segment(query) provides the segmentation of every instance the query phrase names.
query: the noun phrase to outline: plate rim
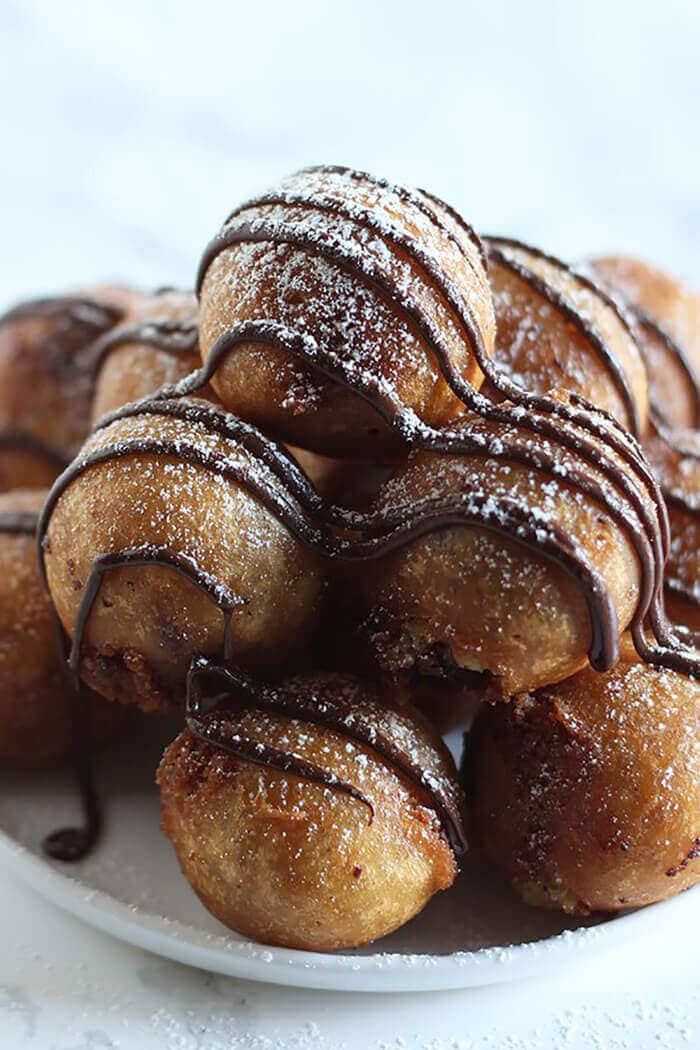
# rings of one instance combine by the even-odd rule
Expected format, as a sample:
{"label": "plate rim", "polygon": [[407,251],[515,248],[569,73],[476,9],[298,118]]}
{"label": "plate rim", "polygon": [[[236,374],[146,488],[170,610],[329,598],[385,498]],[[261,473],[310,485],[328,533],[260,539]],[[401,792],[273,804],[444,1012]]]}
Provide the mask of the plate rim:
{"label": "plate rim", "polygon": [[[523,979],[558,967],[563,956],[582,960],[593,951],[608,950],[642,934],[650,921],[650,912],[659,920],[661,911],[668,917],[688,905],[688,897],[700,902],[700,888],[690,889],[665,901],[629,912],[597,925],[564,931],[542,940],[435,955],[379,952],[360,956],[312,952],[257,944],[249,940],[227,941],[225,934],[209,934],[183,922],[123,902],[103,890],[91,888],[74,876],[57,868],[0,828],[0,858],[8,872],[53,905],[118,940],[179,963],[226,976],[309,989],[381,993],[453,990]],[[378,979],[382,972],[391,976],[385,981]]]}

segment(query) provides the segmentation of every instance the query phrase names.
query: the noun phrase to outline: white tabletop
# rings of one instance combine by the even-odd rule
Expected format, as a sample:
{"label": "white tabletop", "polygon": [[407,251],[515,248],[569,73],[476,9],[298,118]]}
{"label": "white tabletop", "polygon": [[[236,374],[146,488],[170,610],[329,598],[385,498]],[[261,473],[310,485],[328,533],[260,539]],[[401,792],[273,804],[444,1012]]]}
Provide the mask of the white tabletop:
{"label": "white tabletop", "polygon": [[196,971],[123,945],[69,917],[0,875],[0,1047],[4,1050],[301,1050],[565,1050],[691,1050],[700,1044],[700,978],[695,930],[684,930],[682,922],[631,948],[600,956],[592,967],[578,965],[555,980],[531,981],[461,992],[397,996],[311,992],[255,984]]}
{"label": "white tabletop", "polygon": [[[126,0],[109,6],[66,0],[4,0],[0,7],[0,110],[3,147],[0,169],[0,301],[112,277],[139,284],[192,283],[198,254],[234,203],[308,162],[348,163],[431,189],[455,204],[483,231],[515,234],[571,257],[618,250],[645,255],[700,282],[700,147],[698,130],[700,19],[698,0],[587,0],[586,4],[511,0],[492,3],[357,0],[340,6],[302,0],[239,4],[224,0]],[[383,1048],[523,1050],[546,1048],[678,1048],[700,1046],[699,954],[694,930],[679,930],[551,981],[471,992],[394,998],[297,992],[207,976],[127,948],[62,915],[0,876],[0,1050],[152,1050]]]}

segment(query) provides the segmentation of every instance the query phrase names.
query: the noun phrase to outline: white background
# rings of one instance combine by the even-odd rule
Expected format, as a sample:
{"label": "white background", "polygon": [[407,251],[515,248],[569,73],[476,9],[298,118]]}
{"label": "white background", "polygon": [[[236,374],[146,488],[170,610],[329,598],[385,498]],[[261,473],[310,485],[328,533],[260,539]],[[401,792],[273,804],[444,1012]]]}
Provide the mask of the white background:
{"label": "white background", "polygon": [[431,189],[456,204],[480,230],[519,234],[567,256],[614,249],[643,253],[700,281],[699,111],[700,105],[700,11],[696,0],[485,1],[471,2],[348,0],[342,4],[305,3],[301,0],[122,0],[118,3],[4,0],[0,4],[0,94],[2,254],[0,276],[3,297],[109,276],[148,282],[192,281],[197,257],[233,204],[299,166],[315,162],[346,163]]}
{"label": "white background", "polygon": [[[483,231],[516,234],[569,257],[615,250],[640,253],[700,283],[700,6],[696,0],[552,2],[509,0],[454,4],[349,0],[343,4],[211,0],[67,3],[50,0],[0,0],[0,301],[109,278],[148,284],[191,283],[198,255],[232,205],[297,167],[318,162],[347,163],[433,190],[459,207]],[[643,947],[586,974],[575,971],[552,985],[392,1002],[279,992],[208,978],[155,961],[83,929],[0,880],[0,1049],[95,1050],[151,1048],[324,1047],[422,1047],[691,1047],[700,1044],[698,958],[693,935]]]}

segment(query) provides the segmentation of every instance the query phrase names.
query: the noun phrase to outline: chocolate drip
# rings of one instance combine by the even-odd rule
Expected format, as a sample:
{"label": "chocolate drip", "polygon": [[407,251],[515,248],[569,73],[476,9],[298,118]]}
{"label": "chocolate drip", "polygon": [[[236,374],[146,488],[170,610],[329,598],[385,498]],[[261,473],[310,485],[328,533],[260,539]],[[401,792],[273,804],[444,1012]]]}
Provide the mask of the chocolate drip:
{"label": "chocolate drip", "polygon": [[[46,341],[46,350],[55,350],[61,357],[79,331],[80,342],[89,346],[121,320],[122,313],[117,308],[86,297],[74,296],[65,297],[43,298],[23,302],[12,308],[0,317],[0,327],[22,322],[41,319],[62,322],[66,328],[48,337]],[[64,450],[57,449],[29,431],[7,428],[0,432],[0,450],[25,452],[50,463],[58,470],[63,470],[69,459]],[[81,349],[75,349],[71,356],[70,367],[80,373]]]}
{"label": "chocolate drip", "polygon": [[93,327],[98,332],[111,327],[119,321],[122,315],[120,309],[89,298],[77,296],[64,296],[66,297],[41,298],[20,303],[0,317],[0,326],[25,320],[65,318],[68,322]]}
{"label": "chocolate drip", "polygon": [[[191,732],[206,743],[265,768],[274,768],[326,786],[359,800],[370,809],[370,824],[375,816],[374,806],[364,793],[330,771],[296,755],[244,737],[233,729],[233,692],[248,693],[255,707],[287,714],[295,718],[282,699],[276,704],[269,699],[273,694],[272,690],[258,682],[254,683],[238,673],[226,679],[227,690],[225,695],[216,698],[214,705],[207,712],[199,680],[205,674],[218,673],[223,677],[229,674],[224,667],[217,667],[202,659],[194,662],[189,673],[185,714],[186,723]],[[319,721],[309,716],[297,715],[307,721]]]}
{"label": "chocolate drip", "polygon": [[16,511],[14,512],[0,512],[0,534],[12,534],[32,536],[36,534],[39,517],[38,513],[34,511]]}
{"label": "chocolate drip", "polygon": [[[371,749],[389,765],[394,767],[429,796],[454,851],[461,854],[466,849],[466,841],[458,802],[453,792],[413,760],[410,755],[386,735],[382,733],[351,704],[321,702],[309,699],[291,689],[264,684],[228,667],[200,657],[193,663],[188,680],[188,701],[197,713],[202,705],[201,679],[209,678],[217,679],[223,684],[222,710],[230,712],[231,702],[239,698],[241,703],[260,709],[328,728]],[[217,745],[225,748],[224,735],[221,740],[216,740]],[[198,728],[192,726],[188,718],[188,726],[199,736]],[[291,766],[287,771],[296,772]]]}
{"label": "chocolate drip", "polygon": [[419,190],[417,194],[402,186],[394,184],[383,178],[374,176],[369,173],[340,165],[319,165],[308,167],[300,172],[337,174],[342,175],[353,181],[364,182],[377,188],[391,191],[404,203],[414,207],[438,225],[445,236],[460,247],[457,238],[438,212],[433,211],[422,198],[426,199],[444,210],[471,241],[479,253],[483,266],[487,269],[488,263],[483,243],[473,227],[455,210],[424,190]]}
{"label": "chocolate drip", "polygon": [[[76,764],[85,822],[83,827],[61,829],[47,836],[43,844],[44,851],[53,858],[65,862],[73,862],[83,859],[92,849],[98,840],[101,829],[101,814],[98,794],[94,783],[89,736],[89,694],[80,678],[80,661],[88,619],[98,593],[104,574],[121,567],[159,565],[181,574],[201,590],[222,609],[228,636],[231,611],[246,601],[234,595],[218,581],[198,568],[186,555],[150,545],[112,554],[98,555],[93,561],[79,610],[71,646],[58,618],[56,622],[60,645],[64,652],[68,651],[67,668],[75,699],[74,721],[75,727]],[[44,576],[42,543],[40,561]],[[41,518],[39,524],[39,536],[43,535]]]}
{"label": "chocolate drip", "polygon": [[593,282],[557,258],[515,240],[502,238],[488,238],[487,243],[490,260],[509,270],[555,308],[568,322],[572,324],[595,351],[607,370],[623,403],[631,431],[638,437],[641,427],[638,406],[626,374],[617,358],[592,324],[578,311],[548,282],[536,274],[525,264],[507,254],[507,248],[514,248],[538,257],[555,266],[562,272],[577,280],[615,311],[633,341],[634,337],[628,323],[614,301]]}
{"label": "chocolate drip", "polygon": [[84,818],[83,826],[61,828],[47,835],[42,842],[42,850],[53,859],[68,863],[75,863],[85,858],[98,842],[102,827],[102,818],[98,792],[95,784],[90,743],[90,733],[91,725],[89,692],[82,683],[75,679],[69,683],[74,688],[73,714],[74,756],[78,787]]}
{"label": "chocolate drip", "polygon": [[[683,374],[687,385],[690,390],[693,402],[694,424],[696,428],[700,427],[700,379],[697,375],[692,364],[682,347],[671,336],[666,329],[636,307],[626,304],[627,309],[640,327],[649,331],[652,335],[663,343],[669,353],[675,360]],[[653,402],[652,407],[653,415],[661,426],[668,427],[668,422],[661,407]],[[644,346],[640,343],[640,348],[644,356]]]}
{"label": "chocolate drip", "polygon": [[27,453],[45,460],[53,465],[58,470],[64,469],[69,460],[63,452],[36,436],[26,431],[9,428],[0,433],[0,451],[18,452]]}
{"label": "chocolate drip", "polygon": [[122,325],[107,332],[85,351],[85,362],[95,378],[109,354],[127,345],[134,344],[144,345],[173,356],[181,356],[196,352],[198,345],[198,324],[194,321],[153,320],[127,325]]}

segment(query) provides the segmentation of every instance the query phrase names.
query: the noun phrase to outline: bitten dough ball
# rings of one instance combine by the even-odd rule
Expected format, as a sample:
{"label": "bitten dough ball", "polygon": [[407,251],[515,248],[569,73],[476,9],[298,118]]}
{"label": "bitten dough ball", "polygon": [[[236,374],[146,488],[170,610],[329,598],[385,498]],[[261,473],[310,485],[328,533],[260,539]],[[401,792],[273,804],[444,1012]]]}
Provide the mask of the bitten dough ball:
{"label": "bitten dough ball", "polygon": [[509,876],[516,890],[528,903],[572,912],[613,911],[663,900],[698,882],[700,870],[700,684],[684,675],[642,664],[629,646],[617,668],[603,676],[587,669],[556,686],[515,698],[510,705],[486,706],[478,718],[465,755],[465,771],[471,787],[472,826],[491,861]]}
{"label": "bitten dough ball", "polygon": [[[39,573],[35,535],[31,532],[10,527],[9,522],[20,514],[28,523],[40,510],[46,492],[41,491],[17,491],[0,495],[0,763],[16,766],[43,766],[69,757],[73,750],[73,693],[62,666],[62,655],[51,610]],[[107,742],[118,729],[123,711],[99,697],[93,696],[90,701],[91,730],[94,743]]]}
{"label": "bitten dough ball", "polygon": [[[559,566],[541,556],[536,545],[526,546],[512,537],[471,525],[449,524],[416,538],[378,560],[368,563],[362,582],[366,610],[365,635],[382,668],[395,675],[426,674],[459,686],[460,674],[469,685],[481,676],[493,695],[505,697],[565,678],[586,664],[592,633],[591,622],[582,587]],[[383,489],[377,504],[379,513],[392,514],[421,503],[436,504],[451,497],[483,494],[492,500],[524,504],[532,521],[551,522],[578,543],[605,582],[616,610],[620,634],[630,622],[639,600],[640,572],[638,560],[627,532],[608,512],[566,480],[574,469],[595,478],[595,469],[578,461],[576,454],[562,447],[554,451],[562,469],[559,477],[507,459],[495,459],[487,453],[467,456],[414,452]],[[463,431],[489,435],[495,447],[513,435],[504,426],[464,417]]]}
{"label": "bitten dough ball", "polygon": [[[461,378],[479,387],[482,379],[469,334],[414,251],[424,250],[432,266],[470,311],[487,355],[492,351],[494,332],[492,302],[478,243],[447,209],[418,191],[412,194],[357,172],[310,168],[288,178],[270,195],[237,210],[224,225],[217,250],[204,258],[200,298],[201,352],[206,362],[216,341],[244,321],[264,321],[305,342],[316,361],[319,354],[345,368],[350,383],[371,383],[375,393],[411,410],[432,426],[440,426],[460,415],[462,404],[446,383],[422,326],[433,326]],[[223,360],[211,382],[226,407],[284,441],[332,456],[373,458],[401,445],[397,435],[369,402],[306,361],[277,346],[253,339],[240,345]],[[233,235],[240,241],[222,246]],[[408,297],[411,309],[400,304]]]}
{"label": "bitten dough ball", "polygon": [[[177,558],[190,579],[166,565],[121,565],[104,574],[86,626],[81,652],[82,679],[103,695],[150,709],[179,704],[192,656],[221,654],[224,643],[224,616],[216,601],[218,593],[232,598],[232,656],[246,670],[266,671],[295,660],[314,627],[324,583],[324,571],[317,553],[301,544],[275,514],[244,486],[223,475],[223,463],[259,474],[274,494],[279,488],[276,478],[245,449],[216,429],[227,421],[212,404],[189,401],[184,406],[187,412],[201,412],[198,421],[145,413],[126,416],[93,433],[79,457],[107,454],[106,462],[93,464],[66,483],[46,525],[45,560],[50,593],[65,630],[73,638],[94,557],[138,549],[159,550]],[[213,598],[192,583],[192,572],[216,592]],[[209,459],[208,469],[191,459],[202,455]],[[125,442],[133,451],[123,456]]]}
{"label": "bitten dough ball", "polygon": [[[174,845],[184,873],[206,907],[226,925],[257,941],[319,952],[361,945],[393,931],[420,911],[435,892],[451,886],[456,872],[455,857],[426,792],[373,748],[330,728],[245,705],[221,716],[223,731],[272,747],[323,768],[360,791],[371,804],[375,815],[364,801],[318,782],[248,761],[214,748],[185,730],[166,751],[159,770],[163,828]],[[291,689],[322,704],[350,698],[349,712],[386,733],[389,716],[393,742],[423,763],[423,768],[457,795],[455,766],[439,738],[409,707],[392,714],[371,691],[356,680],[329,674],[293,680]]]}

